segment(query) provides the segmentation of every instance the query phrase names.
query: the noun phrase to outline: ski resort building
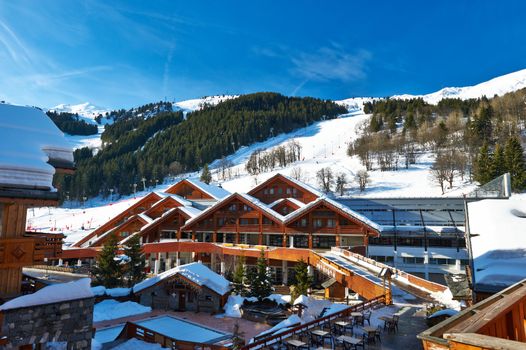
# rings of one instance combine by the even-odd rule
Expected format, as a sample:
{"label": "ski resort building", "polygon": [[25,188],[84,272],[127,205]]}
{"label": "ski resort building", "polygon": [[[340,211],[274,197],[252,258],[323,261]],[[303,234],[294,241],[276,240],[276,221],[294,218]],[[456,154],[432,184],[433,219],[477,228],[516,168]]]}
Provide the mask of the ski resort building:
{"label": "ski resort building", "polygon": [[[234,261],[225,251],[230,246],[249,248],[281,248],[292,255],[300,249],[312,250],[323,253],[334,247],[342,247],[409,273],[444,284],[444,273],[464,273],[469,260],[464,234],[466,201],[462,198],[424,198],[348,199],[332,198],[301,182],[281,174],[277,174],[245,193],[231,193],[220,187],[206,184],[195,179],[184,179],[171,186],[164,192],[153,192],[140,199],[127,209],[87,235],[65,251],[65,259],[91,259],[109,236],[115,234],[122,245],[134,236],[140,236],[148,257],[150,271],[157,274],[183,264],[200,261],[216,271],[223,273],[232,269]],[[287,284],[293,276],[294,262],[303,256],[296,259],[268,259],[275,282]],[[247,257],[247,265],[254,264],[257,255]]]}
{"label": "ski resort building", "polygon": [[[62,234],[26,233],[26,215],[29,207],[56,206],[58,202],[58,193],[52,183],[55,173],[71,173],[74,169],[72,152],[63,135],[53,123],[41,110],[34,108],[0,104],[0,119],[2,123],[0,130],[0,278],[0,349],[28,349],[39,348],[49,342],[59,343],[65,347],[79,349],[91,349],[92,315],[94,301],[89,279],[80,280],[64,286],[60,284],[43,288],[36,292],[22,289],[22,271],[23,267],[41,264],[49,260],[61,258],[62,249]],[[69,293],[62,293],[65,287]]]}

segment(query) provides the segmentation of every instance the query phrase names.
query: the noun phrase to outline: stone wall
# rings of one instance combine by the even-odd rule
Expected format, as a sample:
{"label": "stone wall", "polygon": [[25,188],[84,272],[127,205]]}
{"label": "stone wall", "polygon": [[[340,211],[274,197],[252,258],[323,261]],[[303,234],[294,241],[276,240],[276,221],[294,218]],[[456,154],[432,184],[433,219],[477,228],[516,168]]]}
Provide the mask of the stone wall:
{"label": "stone wall", "polygon": [[[93,321],[93,316],[94,298],[88,298],[55,303],[1,311],[3,320],[1,335],[7,336],[8,342],[4,349],[15,349],[19,346],[39,343],[44,344],[48,342],[67,342],[67,350],[78,350],[91,349],[91,345]],[[66,289],[63,293],[67,293]]]}

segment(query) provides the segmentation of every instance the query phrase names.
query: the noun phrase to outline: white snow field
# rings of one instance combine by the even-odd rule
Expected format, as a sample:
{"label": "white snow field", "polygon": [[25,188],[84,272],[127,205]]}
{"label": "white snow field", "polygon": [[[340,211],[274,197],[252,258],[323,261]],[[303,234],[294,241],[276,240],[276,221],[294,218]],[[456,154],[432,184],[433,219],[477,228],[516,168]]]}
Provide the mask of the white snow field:
{"label": "white snow field", "polygon": [[471,239],[474,262],[474,279],[477,284],[505,287],[515,283],[523,279],[526,267],[526,194],[514,194],[507,200],[488,199],[477,202],[469,203],[469,223],[471,235],[476,235]]}
{"label": "white snow field", "polygon": [[392,98],[407,99],[418,98],[422,98],[427,102],[431,104],[436,104],[441,100],[445,98],[458,98],[463,100],[467,99],[478,98],[484,96],[490,98],[496,95],[501,96],[507,93],[521,89],[526,87],[526,69],[525,69],[500,76],[473,86],[461,87],[447,87],[432,93],[424,95],[414,95],[406,94],[393,96]]}

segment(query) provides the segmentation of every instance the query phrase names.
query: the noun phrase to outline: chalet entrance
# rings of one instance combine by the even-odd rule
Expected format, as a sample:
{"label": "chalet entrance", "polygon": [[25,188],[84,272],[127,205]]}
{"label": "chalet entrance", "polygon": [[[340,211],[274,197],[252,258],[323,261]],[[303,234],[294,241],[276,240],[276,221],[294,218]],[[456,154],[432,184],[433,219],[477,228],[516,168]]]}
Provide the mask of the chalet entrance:
{"label": "chalet entrance", "polygon": [[182,291],[179,291],[178,295],[179,295],[178,303],[178,307],[179,311],[186,311],[186,292]]}

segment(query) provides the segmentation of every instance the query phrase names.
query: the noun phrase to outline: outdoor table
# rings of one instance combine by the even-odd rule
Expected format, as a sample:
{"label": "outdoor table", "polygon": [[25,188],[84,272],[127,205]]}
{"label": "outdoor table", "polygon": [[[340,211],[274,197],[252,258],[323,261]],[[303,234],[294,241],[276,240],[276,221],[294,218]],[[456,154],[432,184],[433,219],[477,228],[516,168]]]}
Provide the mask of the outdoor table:
{"label": "outdoor table", "polygon": [[311,331],[311,334],[315,336],[317,339],[314,341],[319,345],[323,345],[323,338],[328,337],[330,337],[330,333],[326,331],[320,330],[313,330],[315,331]]}
{"label": "outdoor table", "polygon": [[[362,327],[364,331],[368,333],[368,340],[373,340],[371,341],[375,342],[375,337],[374,335],[377,329],[374,327],[368,326],[364,326],[366,327]],[[371,333],[373,333],[373,335],[371,338]]]}
{"label": "outdoor table", "polygon": [[299,349],[297,348],[303,347],[307,345],[306,343],[299,340],[291,339],[286,341],[287,345],[287,347],[293,347],[295,349]]}
{"label": "outdoor table", "polygon": [[357,348],[355,347],[363,342],[363,339],[359,339],[359,338],[342,335],[337,338],[337,340],[341,341],[348,344],[352,345],[353,348]]}
{"label": "outdoor table", "polygon": [[[363,320],[363,313],[359,312],[351,312],[351,314],[350,314],[353,319],[354,323],[358,323],[357,319]],[[359,323],[362,324],[364,323],[360,321]]]}
{"label": "outdoor table", "polygon": [[389,316],[385,315],[387,316],[382,316],[377,319],[384,321],[384,329],[385,329],[387,325],[391,322],[393,322],[393,315]]}
{"label": "outdoor table", "polygon": [[352,324],[351,322],[343,321],[339,321],[334,323],[339,329],[339,330],[342,334],[344,333],[346,328],[351,328],[352,330]]}

